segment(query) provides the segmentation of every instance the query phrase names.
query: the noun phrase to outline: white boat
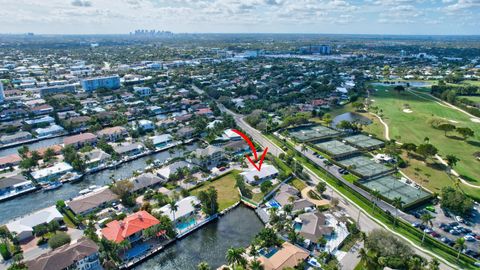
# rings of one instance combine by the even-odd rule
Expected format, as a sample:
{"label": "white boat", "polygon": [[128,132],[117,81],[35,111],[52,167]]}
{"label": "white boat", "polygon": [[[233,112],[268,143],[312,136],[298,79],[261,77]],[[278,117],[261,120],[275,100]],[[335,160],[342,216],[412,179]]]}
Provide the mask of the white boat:
{"label": "white boat", "polygon": [[98,188],[98,186],[96,185],[91,185],[91,187],[90,185],[88,189],[92,191]]}
{"label": "white boat", "polygon": [[80,190],[79,193],[81,195],[83,195],[91,192],[91,190],[89,189],[82,189],[84,190]]}
{"label": "white boat", "polygon": [[53,182],[49,184],[44,187],[44,191],[48,191],[53,190],[60,188],[63,184],[62,182]]}

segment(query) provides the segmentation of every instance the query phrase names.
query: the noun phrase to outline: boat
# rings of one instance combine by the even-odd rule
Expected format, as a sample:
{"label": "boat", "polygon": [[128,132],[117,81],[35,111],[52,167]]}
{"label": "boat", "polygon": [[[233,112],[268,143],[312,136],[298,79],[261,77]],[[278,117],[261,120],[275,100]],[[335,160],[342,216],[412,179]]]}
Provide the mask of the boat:
{"label": "boat", "polygon": [[56,181],[58,182],[53,182],[49,184],[44,187],[44,191],[49,191],[54,190],[59,188],[64,184],[61,182]]}
{"label": "boat", "polygon": [[82,189],[84,190],[80,190],[79,193],[80,195],[84,195],[91,192],[91,190],[89,189]]}
{"label": "boat", "polygon": [[96,185],[91,185],[91,187],[90,185],[88,189],[92,191],[98,188],[98,186]]}

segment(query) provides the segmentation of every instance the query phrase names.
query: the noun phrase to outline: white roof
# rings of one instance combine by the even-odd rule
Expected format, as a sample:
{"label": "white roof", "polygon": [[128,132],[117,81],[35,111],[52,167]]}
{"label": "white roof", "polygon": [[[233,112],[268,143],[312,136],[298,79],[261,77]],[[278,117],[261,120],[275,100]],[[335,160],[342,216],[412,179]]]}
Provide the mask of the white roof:
{"label": "white roof", "polygon": [[260,171],[254,168],[248,171],[246,171],[239,174],[243,175],[247,182],[255,182],[255,176],[257,176],[261,179],[272,176],[273,175],[278,173],[278,171],[274,166],[264,164],[266,165],[263,165]]}
{"label": "white roof", "polygon": [[70,171],[73,170],[73,167],[67,163],[63,162],[61,162],[49,167],[31,172],[31,176],[35,179],[40,179],[53,174],[60,173],[65,173]]}
{"label": "white roof", "polygon": [[241,136],[233,131],[232,129],[228,129],[224,131],[224,133],[226,136],[227,137],[230,139],[236,138],[240,138]]}
{"label": "white roof", "polygon": [[191,164],[185,161],[178,161],[173,163],[172,163],[164,167],[163,167],[157,171],[157,174],[165,179],[167,179],[169,178],[171,174],[175,173],[179,168],[188,167],[186,168],[191,168]]}
{"label": "white roof", "polygon": [[162,135],[157,135],[149,138],[152,140],[153,144],[157,144],[165,142],[172,140],[172,136],[169,134],[160,134]]}
{"label": "white roof", "polygon": [[6,225],[9,231],[19,234],[26,231],[33,231],[33,227],[44,223],[48,223],[54,220],[63,218],[62,214],[57,210],[55,206],[50,206],[50,207],[43,209],[23,217],[15,220],[7,224]]}
{"label": "white roof", "polygon": [[[191,196],[184,198],[177,202],[176,204],[178,208],[178,209],[175,213],[175,219],[178,219],[188,215],[194,211],[195,209],[193,205],[197,205],[201,202],[194,196]],[[173,220],[173,214],[170,208],[170,207],[169,203],[158,210],[159,211],[166,215],[172,220]]]}

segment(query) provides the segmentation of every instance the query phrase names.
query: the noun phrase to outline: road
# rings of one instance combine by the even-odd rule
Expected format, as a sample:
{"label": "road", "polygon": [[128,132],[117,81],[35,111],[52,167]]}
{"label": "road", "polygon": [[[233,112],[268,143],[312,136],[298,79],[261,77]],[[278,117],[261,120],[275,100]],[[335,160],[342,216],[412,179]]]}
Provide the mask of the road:
{"label": "road", "polygon": [[[409,242],[414,248],[414,250],[417,254],[430,260],[432,259],[432,255],[427,253],[408,239],[384,226],[380,225],[380,221],[374,221],[372,217],[358,207],[358,206],[331,187],[327,186],[326,194],[332,194],[331,196],[339,198],[339,206],[350,216],[358,221],[358,224],[361,230],[367,233],[375,229],[385,229]],[[225,112],[233,116],[238,126],[263,147],[268,147],[271,154],[277,156],[281,153],[286,153],[280,147],[273,143],[262,135],[261,132],[252,127],[243,119],[243,115],[237,114],[225,108],[222,104],[218,104],[219,109],[223,112]],[[308,174],[315,185],[321,181],[326,182],[306,167],[304,167],[304,171]],[[446,264],[444,260],[440,258],[436,258],[441,262],[440,268],[445,270],[454,268]]]}

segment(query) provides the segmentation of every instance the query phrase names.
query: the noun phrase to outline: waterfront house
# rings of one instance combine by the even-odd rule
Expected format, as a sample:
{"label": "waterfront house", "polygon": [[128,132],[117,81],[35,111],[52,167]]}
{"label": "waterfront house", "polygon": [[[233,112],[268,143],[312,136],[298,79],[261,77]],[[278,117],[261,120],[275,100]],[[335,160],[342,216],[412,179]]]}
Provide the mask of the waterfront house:
{"label": "waterfront house", "polygon": [[260,262],[263,266],[264,270],[282,270],[288,268],[293,268],[305,260],[309,257],[309,252],[299,247],[288,242],[284,242],[281,248],[275,251],[270,252],[270,256],[267,257],[263,255],[258,258]]}
{"label": "waterfront house", "polygon": [[142,143],[128,143],[128,142],[113,147],[114,151],[121,156],[127,156],[131,157],[142,153],[144,151],[145,147]]}
{"label": "waterfront house", "polygon": [[193,153],[194,156],[191,161],[192,163],[197,165],[201,167],[205,167],[216,166],[224,159],[224,152],[222,148],[216,146],[210,145],[205,148],[197,148]]}
{"label": "waterfront house", "polygon": [[25,262],[29,270],[62,270],[66,269],[71,270],[98,270],[102,269],[99,258],[99,247],[95,242],[87,238],[82,238],[77,241],[50,251],[32,260]]}
{"label": "waterfront house", "polygon": [[22,158],[17,154],[11,154],[9,155],[0,157],[0,169],[2,169],[19,165],[22,160]]}
{"label": "waterfront house", "polygon": [[114,126],[116,127],[111,127],[103,129],[97,132],[97,135],[99,139],[103,138],[107,141],[113,142],[121,140],[128,136],[128,132],[126,128],[119,126]]}
{"label": "waterfront house", "polygon": [[222,146],[226,153],[228,153],[231,155],[239,155],[243,154],[250,149],[249,145],[243,140],[238,140],[240,141],[234,140],[232,140]]}
{"label": "waterfront house", "polygon": [[152,121],[144,119],[138,121],[138,128],[139,128],[144,131],[151,131],[155,129],[155,125]]}
{"label": "waterfront house", "polygon": [[295,220],[296,224],[295,228],[299,228],[298,233],[304,238],[309,240],[313,243],[317,243],[320,238],[330,236],[334,231],[334,227],[328,226],[327,221],[325,215],[319,212],[309,212],[299,215],[298,218]]}
{"label": "waterfront house", "polygon": [[69,172],[73,171],[73,167],[67,163],[65,162],[60,162],[48,167],[33,171],[30,173],[33,179],[37,181],[38,182],[44,182],[52,180],[57,180],[62,176]]}
{"label": "waterfront house", "polygon": [[240,173],[243,177],[246,182],[250,184],[259,184],[267,180],[273,179],[278,176],[278,171],[274,166],[266,164],[264,164],[259,172],[257,169],[253,168],[247,171]]}
{"label": "waterfront house", "polygon": [[184,139],[189,139],[193,137],[195,133],[195,129],[191,127],[187,126],[183,126],[185,127],[180,128],[176,133],[179,138]]}
{"label": "waterfront house", "polygon": [[32,138],[33,137],[31,133],[24,131],[20,131],[15,133],[7,135],[4,135],[0,137],[0,142],[3,144],[10,144],[14,143],[28,140]]}
{"label": "waterfront house", "polygon": [[168,204],[158,209],[153,210],[156,211],[168,216],[172,221],[175,220],[181,220],[190,217],[196,213],[197,209],[197,207],[200,203],[200,202],[196,196],[190,196],[182,199],[176,202],[176,204],[178,208],[174,213],[172,212],[169,204]]}
{"label": "waterfront house", "polygon": [[68,146],[70,145],[76,148],[80,148],[87,145],[95,145],[97,141],[97,137],[94,134],[90,133],[83,133],[75,135],[64,138],[64,146]]}
{"label": "waterfront house", "polygon": [[146,188],[150,188],[166,182],[167,181],[151,173],[144,173],[132,179],[133,186],[133,190],[131,191],[138,191]]}
{"label": "waterfront house", "polygon": [[43,137],[52,136],[60,134],[64,132],[64,128],[58,125],[54,124],[44,128],[38,128],[34,130],[38,137]]}
{"label": "waterfront house", "polygon": [[177,161],[161,168],[157,171],[157,175],[166,180],[168,180],[170,177],[172,175],[178,171],[180,169],[186,168],[191,169],[192,169],[193,165],[185,161]]}
{"label": "waterfront house", "polygon": [[8,176],[0,179],[0,200],[8,199],[21,194],[35,190],[36,188],[31,181],[27,179],[21,173],[16,175]]}
{"label": "waterfront house", "polygon": [[61,224],[63,221],[63,217],[61,213],[56,209],[56,206],[50,206],[50,207],[40,210],[30,214],[18,219],[12,221],[6,224],[7,229],[16,236],[19,241],[25,240],[33,236],[34,227],[42,224],[46,224],[54,220],[59,221]]}
{"label": "waterfront house", "polygon": [[118,200],[118,196],[114,193],[107,187],[103,187],[98,189],[84,195],[78,196],[65,204],[77,215],[84,215],[93,212],[98,209],[105,207],[105,206]]}
{"label": "waterfront house", "polygon": [[85,162],[88,168],[93,169],[97,168],[108,163],[108,162],[111,158],[111,155],[107,153],[100,149],[92,149],[94,150],[84,153],[79,153],[85,158]]}
{"label": "waterfront house", "polygon": [[52,124],[56,121],[55,120],[53,117],[49,116],[44,116],[44,117],[32,119],[26,120],[24,122],[29,125],[33,127],[38,126],[36,125],[41,125]]}
{"label": "waterfront house", "polygon": [[119,221],[117,220],[112,221],[106,224],[106,227],[101,230],[101,233],[104,238],[114,242],[119,243],[125,240],[129,241],[131,244],[136,242],[142,239],[143,231],[151,227],[160,223],[158,219],[157,219],[146,211],[139,211],[128,216],[124,219]]}
{"label": "waterfront house", "polygon": [[155,147],[160,148],[162,148],[166,146],[171,143],[172,143],[172,136],[169,134],[160,134],[162,135],[158,135],[150,137],[150,138],[155,146]]}
{"label": "waterfront house", "polygon": [[223,134],[224,136],[225,137],[232,141],[238,141],[242,140],[241,136],[235,132],[231,129],[226,129],[228,130],[225,130]]}

